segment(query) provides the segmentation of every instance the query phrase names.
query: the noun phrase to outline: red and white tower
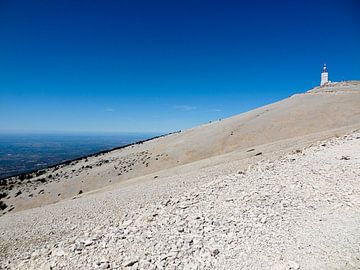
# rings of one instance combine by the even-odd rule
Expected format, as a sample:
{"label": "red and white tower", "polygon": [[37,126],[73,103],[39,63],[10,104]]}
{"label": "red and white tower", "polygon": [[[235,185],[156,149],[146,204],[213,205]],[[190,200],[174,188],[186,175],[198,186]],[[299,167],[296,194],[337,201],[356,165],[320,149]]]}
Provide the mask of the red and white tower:
{"label": "red and white tower", "polygon": [[328,79],[328,73],[327,68],[325,63],[323,69],[323,70],[321,74],[321,83],[320,85],[322,86],[328,83],[329,82]]}

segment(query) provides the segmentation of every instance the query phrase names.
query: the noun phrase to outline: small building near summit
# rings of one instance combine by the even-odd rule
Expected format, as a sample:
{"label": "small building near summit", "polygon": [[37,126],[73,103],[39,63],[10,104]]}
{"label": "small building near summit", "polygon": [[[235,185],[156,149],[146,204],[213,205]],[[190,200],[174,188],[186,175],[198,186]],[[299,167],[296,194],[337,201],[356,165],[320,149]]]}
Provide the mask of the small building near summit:
{"label": "small building near summit", "polygon": [[325,85],[329,83],[328,77],[328,73],[327,68],[325,63],[323,69],[323,70],[321,74],[321,81],[320,86],[321,86]]}

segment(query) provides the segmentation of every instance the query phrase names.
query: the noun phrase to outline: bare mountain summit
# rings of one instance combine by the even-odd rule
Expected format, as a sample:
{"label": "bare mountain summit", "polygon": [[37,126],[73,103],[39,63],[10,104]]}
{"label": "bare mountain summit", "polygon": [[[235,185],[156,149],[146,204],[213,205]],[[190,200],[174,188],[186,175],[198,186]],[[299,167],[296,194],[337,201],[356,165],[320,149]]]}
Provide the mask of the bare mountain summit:
{"label": "bare mountain summit", "polygon": [[288,147],[295,146],[297,142],[310,142],[336,135],[347,131],[360,124],[360,82],[356,81],[329,84],[324,87],[318,87],[303,94],[297,94],[278,102],[222,120],[125,148],[71,162],[70,164],[58,166],[22,177],[26,179],[13,178],[3,182],[2,191],[5,194],[1,200],[7,207],[2,209],[2,213],[22,210],[72,198],[77,195],[107,187],[111,188],[113,184],[127,185],[136,182],[190,171],[235,159],[242,159],[261,154],[265,155],[276,150],[282,150]]}
{"label": "bare mountain summit", "polygon": [[10,179],[2,184],[1,198],[3,215],[0,219],[0,268],[13,269],[166,269],[356,269],[360,267],[358,255],[360,234],[357,228],[360,220],[359,168],[360,160],[360,82],[353,81],[330,84],[236,116],[142,143],[75,161],[32,174]]}

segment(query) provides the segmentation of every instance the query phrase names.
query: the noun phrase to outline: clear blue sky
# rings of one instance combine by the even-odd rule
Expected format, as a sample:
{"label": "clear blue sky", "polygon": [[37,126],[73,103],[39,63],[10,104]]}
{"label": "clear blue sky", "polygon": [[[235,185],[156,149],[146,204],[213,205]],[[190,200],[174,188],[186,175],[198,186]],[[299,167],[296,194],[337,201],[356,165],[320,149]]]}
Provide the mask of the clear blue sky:
{"label": "clear blue sky", "polygon": [[0,0],[0,131],[154,131],[165,132],[187,128],[216,119],[228,117],[284,98],[294,93],[304,91],[318,84],[323,63],[328,63],[330,81],[360,79],[360,5],[357,0],[267,1],[211,1],[183,0],[173,1],[125,0],[119,1],[31,0]]}

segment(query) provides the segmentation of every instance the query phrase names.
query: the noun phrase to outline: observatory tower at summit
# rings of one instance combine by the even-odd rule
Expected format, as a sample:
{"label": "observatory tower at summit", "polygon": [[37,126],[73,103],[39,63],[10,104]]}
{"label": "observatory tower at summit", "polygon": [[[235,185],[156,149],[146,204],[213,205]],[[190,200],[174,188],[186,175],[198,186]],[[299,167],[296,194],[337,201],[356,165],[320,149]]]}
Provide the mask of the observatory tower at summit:
{"label": "observatory tower at summit", "polygon": [[327,68],[325,63],[323,69],[323,70],[321,74],[321,83],[320,85],[322,86],[328,83],[329,82],[328,79],[328,73]]}

